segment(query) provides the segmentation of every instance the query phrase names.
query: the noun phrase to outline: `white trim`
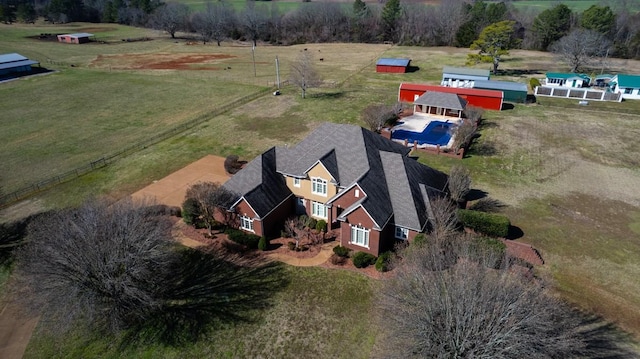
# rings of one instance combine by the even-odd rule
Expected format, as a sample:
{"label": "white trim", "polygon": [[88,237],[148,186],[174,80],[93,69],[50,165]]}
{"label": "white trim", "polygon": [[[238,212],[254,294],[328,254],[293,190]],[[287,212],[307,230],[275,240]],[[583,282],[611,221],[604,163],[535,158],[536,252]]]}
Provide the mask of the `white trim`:
{"label": "white trim", "polygon": [[295,178],[294,176],[293,181],[293,186],[299,188],[301,187],[301,179],[299,178]]}
{"label": "white trim", "polygon": [[[308,172],[312,169],[318,164],[322,165],[322,166],[332,179],[332,182],[337,184],[337,182],[336,180],[331,173],[322,162],[321,159],[317,159],[315,163],[306,170],[304,172],[307,176],[308,174]],[[326,156],[326,153],[325,154]],[[324,155],[323,156],[324,158]]]}
{"label": "white trim", "polygon": [[[409,230],[410,229],[400,226],[396,225],[395,228],[395,234],[394,234],[396,239],[407,240],[408,240]],[[400,237],[398,234],[400,230]]]}
{"label": "white trim", "polygon": [[[254,219],[249,217],[245,215],[241,215],[240,218],[240,229],[254,233],[255,233],[254,226]],[[249,227],[245,227],[245,220],[249,225]]]}
{"label": "white trim", "polygon": [[[362,247],[369,249],[370,249],[370,235],[371,229],[367,229],[367,228],[358,224],[359,225],[350,225],[350,234],[349,243],[357,246]],[[357,233],[357,231],[362,231],[363,233],[363,244],[360,244],[354,241],[354,229]]]}
{"label": "white trim", "polygon": [[[311,216],[322,219],[327,220],[328,218],[328,208],[324,203],[311,200],[311,206],[310,204],[311,210]],[[323,208],[324,210],[324,216],[314,213],[315,211],[313,210],[317,207],[318,208]]]}
{"label": "white trim", "polygon": [[[328,191],[329,181],[321,177],[311,177],[311,192],[312,194],[321,196],[326,197],[328,196]],[[318,182],[324,182],[319,184],[323,186],[324,186],[324,193],[315,191],[318,185]]]}
{"label": "white trim", "polygon": [[346,187],[341,191],[337,193],[332,198],[327,201],[327,205],[328,204],[333,202],[342,196],[355,186],[357,186],[360,190],[362,194],[362,198],[368,197],[367,196],[366,192],[363,191],[361,186],[359,185],[357,181],[358,181],[362,178],[360,178],[354,182],[350,185]]}

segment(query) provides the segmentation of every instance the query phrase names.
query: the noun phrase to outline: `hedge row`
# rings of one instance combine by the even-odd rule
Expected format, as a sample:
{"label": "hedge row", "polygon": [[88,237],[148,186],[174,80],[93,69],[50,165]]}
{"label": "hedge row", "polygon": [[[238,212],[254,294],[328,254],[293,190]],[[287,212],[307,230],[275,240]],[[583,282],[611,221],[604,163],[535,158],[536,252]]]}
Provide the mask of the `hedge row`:
{"label": "hedge row", "polygon": [[352,256],[353,263],[356,268],[364,268],[370,265],[375,264],[376,260],[376,257],[368,253],[362,252],[357,252]]}
{"label": "hedge row", "polygon": [[261,237],[253,234],[247,233],[243,231],[235,229],[229,229],[225,230],[226,235],[227,234],[229,239],[235,242],[243,245],[251,249],[258,249],[259,242]]}
{"label": "hedge row", "polygon": [[506,237],[508,234],[510,223],[509,219],[505,216],[497,214],[461,209],[458,212],[458,218],[462,225],[484,235],[496,237]]}

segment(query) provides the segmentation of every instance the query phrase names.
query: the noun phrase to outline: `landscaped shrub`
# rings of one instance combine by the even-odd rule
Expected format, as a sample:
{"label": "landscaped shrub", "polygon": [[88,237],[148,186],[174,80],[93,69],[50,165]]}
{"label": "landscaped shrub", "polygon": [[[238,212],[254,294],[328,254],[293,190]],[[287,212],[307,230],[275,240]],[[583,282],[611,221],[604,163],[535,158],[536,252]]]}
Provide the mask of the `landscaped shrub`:
{"label": "landscaped shrub", "polygon": [[426,244],[427,242],[427,236],[423,233],[419,233],[414,237],[413,244],[416,245],[421,246]]}
{"label": "landscaped shrub", "polygon": [[353,263],[356,268],[364,268],[375,263],[376,261],[376,257],[368,253],[362,252],[357,252],[352,256]]}
{"label": "landscaped shrub", "polygon": [[461,209],[462,210],[458,210],[458,217],[463,226],[467,227],[477,232],[488,236],[497,237],[506,237],[508,234],[510,223],[509,219],[505,216],[497,214]]}
{"label": "landscaped shrub", "polygon": [[293,250],[292,251],[296,249],[296,243],[292,241],[289,241],[287,244],[289,250]]}
{"label": "landscaped shrub", "polygon": [[261,237],[258,243],[258,248],[259,250],[264,251],[268,248],[269,242],[266,237]]}
{"label": "landscaped shrub", "polygon": [[239,157],[236,155],[230,155],[228,156],[227,156],[224,162],[224,167],[226,171],[230,174],[234,174],[238,172],[242,167],[242,162],[239,161]]}
{"label": "landscaped shrub", "polygon": [[198,202],[193,198],[187,198],[183,203],[182,208],[182,212],[181,212],[183,220],[186,224],[193,225],[195,224],[199,216],[201,215],[201,211]]}
{"label": "landscaped shrub", "polygon": [[317,224],[317,220],[313,218],[309,217],[307,220],[306,224],[305,222],[305,227],[313,229],[315,229]]}
{"label": "landscaped shrub", "polygon": [[535,78],[531,78],[529,82],[532,91],[536,89],[534,88],[541,86],[541,84],[539,80]]}
{"label": "landscaped shrub", "polygon": [[506,253],[506,244],[497,239],[486,237],[479,237],[474,240],[473,248],[477,254],[477,257],[483,261],[485,266],[498,269],[503,266]]}
{"label": "landscaped shrub", "polygon": [[324,220],[318,220],[316,224],[315,229],[320,232],[326,232],[327,230],[327,222]]}
{"label": "landscaped shrub", "polygon": [[375,268],[380,272],[385,272],[388,270],[388,266],[391,259],[392,253],[388,251],[383,253],[378,257],[378,258],[375,263]]}
{"label": "landscaped shrub", "polygon": [[243,245],[251,249],[257,249],[261,237],[253,234],[243,232],[243,231],[235,229],[227,229],[225,232],[228,236],[229,239],[235,242]]}
{"label": "landscaped shrub", "polygon": [[329,262],[334,265],[343,265],[346,263],[347,259],[347,258],[334,253],[334,255],[333,253],[329,259]]}
{"label": "landscaped shrub", "polygon": [[337,246],[333,248],[333,252],[337,255],[344,258],[348,257],[349,251],[349,249],[343,246]]}

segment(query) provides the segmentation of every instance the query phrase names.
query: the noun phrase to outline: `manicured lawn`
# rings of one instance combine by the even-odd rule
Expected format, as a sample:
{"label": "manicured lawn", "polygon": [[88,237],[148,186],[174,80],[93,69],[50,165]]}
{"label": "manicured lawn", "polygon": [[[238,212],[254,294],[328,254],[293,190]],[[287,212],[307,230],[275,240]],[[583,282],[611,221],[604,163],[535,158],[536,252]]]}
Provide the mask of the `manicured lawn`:
{"label": "manicured lawn", "polygon": [[345,271],[316,268],[300,268],[288,267],[287,272],[290,282],[276,297],[276,304],[265,312],[255,313],[255,322],[234,324],[211,332],[207,338],[196,343],[178,347],[133,343],[127,345],[117,340],[74,333],[60,343],[45,335],[37,335],[26,350],[25,358],[192,358],[256,358],[260,357],[281,358],[369,358],[376,333],[373,326],[372,295],[377,282],[361,275]]}

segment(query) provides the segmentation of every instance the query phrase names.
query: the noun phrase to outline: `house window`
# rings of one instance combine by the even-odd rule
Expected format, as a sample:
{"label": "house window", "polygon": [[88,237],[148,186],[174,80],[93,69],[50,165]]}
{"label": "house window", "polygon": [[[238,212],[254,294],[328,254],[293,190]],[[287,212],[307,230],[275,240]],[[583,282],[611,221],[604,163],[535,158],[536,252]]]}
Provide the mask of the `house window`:
{"label": "house window", "polygon": [[624,94],[632,94],[632,90],[634,89],[630,88],[625,88]]}
{"label": "house window", "polygon": [[327,208],[323,203],[312,201],[312,209],[312,216],[324,219],[327,219]]}
{"label": "house window", "polygon": [[408,239],[408,230],[409,229],[397,226],[395,228],[395,236],[397,239],[406,240]]}
{"label": "house window", "polygon": [[299,178],[295,178],[294,177],[293,182],[294,187],[299,187],[302,185],[300,184],[301,182]]}
{"label": "house window", "polygon": [[247,231],[254,232],[253,223],[253,219],[252,219],[244,215],[240,217],[240,228]]}
{"label": "house window", "polygon": [[355,196],[357,198],[359,197],[360,193],[358,189],[355,189],[354,197]]}
{"label": "house window", "polygon": [[314,194],[321,195],[326,197],[327,195],[327,181],[321,178],[312,178],[312,193]]}
{"label": "house window", "polygon": [[370,230],[364,228],[364,227],[357,225],[359,226],[351,226],[351,243],[360,246],[364,247],[369,248],[369,234]]}

